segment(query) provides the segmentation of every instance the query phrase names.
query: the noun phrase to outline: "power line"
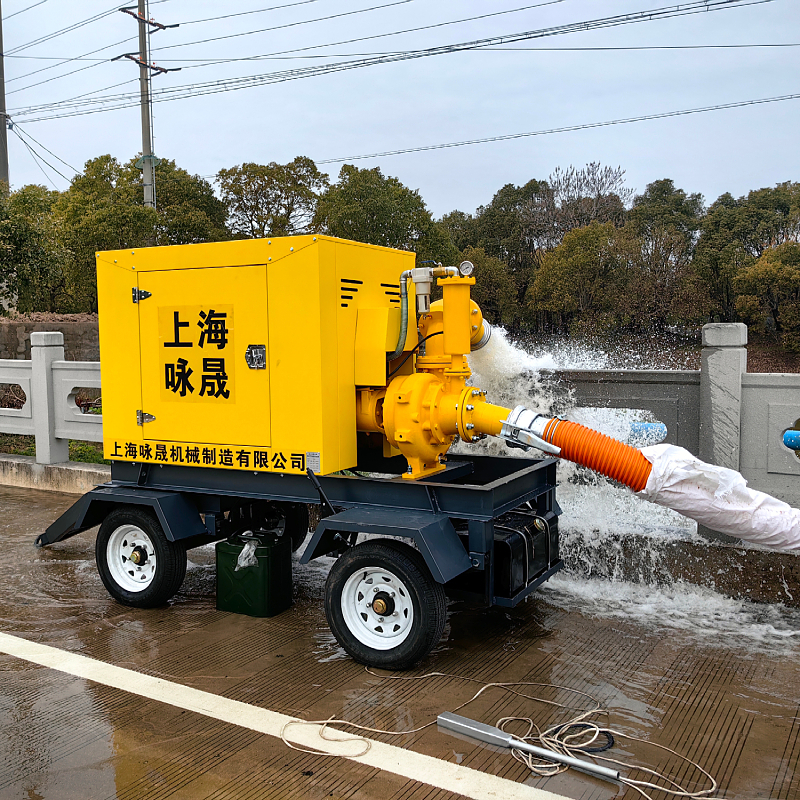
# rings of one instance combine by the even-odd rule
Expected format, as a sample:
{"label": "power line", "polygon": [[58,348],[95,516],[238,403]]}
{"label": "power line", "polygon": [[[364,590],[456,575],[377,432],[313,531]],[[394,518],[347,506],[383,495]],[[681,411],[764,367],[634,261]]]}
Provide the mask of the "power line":
{"label": "power line", "polygon": [[[474,139],[405,148],[362,155],[352,155],[347,157],[323,159],[315,162],[318,166],[338,163],[379,158],[467,146],[500,142],[537,136],[550,135],[632,123],[650,121],[697,114],[800,99],[800,93],[774,97],[763,98],[671,111],[639,116],[546,129],[535,131],[500,135]],[[208,179],[217,177],[213,175],[194,175],[193,178]]]}
{"label": "power line", "polygon": [[117,10],[118,6],[115,6],[110,9],[70,25],[51,33],[9,49],[9,54],[16,53],[70,32],[97,21]]}
{"label": "power line", "polygon": [[[119,3],[109,9],[58,30],[12,48],[3,55],[8,56],[70,32],[97,21],[105,17],[115,13],[119,10]],[[169,0],[151,0],[151,6],[165,2],[169,2]]]}
{"label": "power line", "polygon": [[[127,43],[138,38],[134,36],[96,49],[88,52],[78,57],[62,59],[59,63],[53,64],[24,74],[8,80],[7,83],[25,78],[55,68],[64,64],[86,59],[83,57]],[[91,59],[95,62],[93,66],[99,65],[101,63],[107,63],[109,59],[105,58],[101,59]],[[51,80],[56,80],[64,75],[60,75],[52,78]],[[22,88],[30,88],[39,84],[34,84]]]}
{"label": "power line", "polygon": [[[214,41],[222,39],[298,26],[310,23],[359,14],[414,2],[414,0],[392,0],[392,2],[364,9],[331,15],[310,20],[295,22],[264,29],[260,31],[253,31],[210,39],[205,41]],[[44,37],[29,44],[12,49],[11,54],[18,52],[22,48],[46,41],[52,38],[108,16],[112,12],[104,12],[53,34],[48,37]],[[79,68],[43,81],[25,86],[6,94],[10,94],[39,86],[54,80],[69,76],[81,71],[97,66],[106,60],[97,60],[89,66]],[[10,80],[18,80],[45,71],[49,70],[78,59],[64,59],[61,62],[29,72]],[[292,3],[267,9],[261,9],[256,12],[241,12],[245,13],[255,13],[314,2],[319,0],[305,0],[299,3]],[[129,42],[137,37],[130,37],[124,40],[84,54],[85,56]],[[202,22],[226,18],[220,17],[206,20],[197,20],[182,24],[191,24],[195,22]],[[550,2],[563,2],[563,0],[550,0]],[[236,13],[228,16],[238,16]],[[112,11],[119,8],[115,7]]]}
{"label": "power line", "polygon": [[[738,44],[672,45],[633,46],[563,47],[544,47],[516,48],[494,47],[481,48],[475,51],[484,53],[499,52],[575,52],[620,51],[679,50],[704,49],[732,49],[800,47],[800,43],[742,43]],[[396,51],[377,51],[356,53],[312,54],[301,56],[257,56],[264,60],[283,60],[343,57],[362,57],[382,55],[393,55],[409,51]],[[92,61],[100,63],[108,62],[107,58],[93,59],[77,57],[67,58],[60,56],[6,56],[12,58],[65,61]],[[170,59],[159,59],[159,63],[202,61],[212,65],[222,62],[226,62],[231,59]],[[255,57],[246,57],[241,60],[249,60]],[[313,0],[303,0],[308,3]]]}
{"label": "power line", "polygon": [[36,154],[34,150],[22,137],[14,127],[14,131],[19,139],[26,148],[44,176],[45,178],[53,187],[57,192],[58,189],[51,177],[46,173],[40,161],[46,164],[69,183],[72,183],[67,178],[41,156]]}
{"label": "power line", "polygon": [[[334,46],[350,43],[420,31],[484,19],[491,17],[519,12],[549,5],[559,4],[566,0],[546,0],[542,2],[513,9],[437,23],[404,30],[385,33],[338,42],[301,48],[303,50]],[[274,30],[285,27],[291,27],[291,25],[284,25],[257,31],[253,31],[186,43],[157,48],[156,53],[167,49],[211,42],[229,38]],[[260,55],[248,58],[227,59],[217,63],[224,63],[228,61],[236,61],[258,59]],[[309,20],[308,23],[328,19],[323,17],[316,20]],[[295,25],[307,23],[292,23]]]}
{"label": "power line", "polygon": [[[593,30],[645,21],[657,20],[727,9],[727,8],[763,4],[774,0],[695,0],[695,2],[559,26],[419,50],[389,55],[286,70],[271,73],[163,88],[153,94],[154,102],[164,102],[311,77],[381,64],[496,46],[579,31]],[[55,103],[27,107],[15,110],[16,115],[44,114],[49,111],[62,112],[38,117],[31,122],[126,108],[135,104],[133,94],[118,94],[72,103]]]}
{"label": "power line", "polygon": [[39,0],[39,1],[29,6],[11,14],[4,17],[4,22],[14,17],[43,4],[49,0]]}
{"label": "power line", "polygon": [[182,22],[181,25],[186,25],[202,23],[221,20],[236,17],[261,13],[318,2],[320,0],[298,0],[300,1],[271,7],[247,11],[233,13],[215,17]]}
{"label": "power line", "polygon": [[[303,25],[356,15],[414,2],[414,0],[393,0],[392,2],[357,10],[339,13],[308,20],[292,22],[266,28],[219,36],[193,42],[189,42],[170,45],[156,49],[156,52],[175,48],[195,45],[252,35],[266,32],[270,32]],[[551,0],[551,2],[563,2],[563,0]]]}
{"label": "power line", "polygon": [[[523,38],[533,38],[561,33],[591,30],[602,27],[609,27],[643,21],[651,21],[676,16],[684,16],[722,10],[735,6],[740,7],[771,2],[775,0],[704,0],[693,0],[692,2],[645,11],[560,26],[540,31],[516,35]],[[475,17],[448,21],[429,25],[315,45],[307,46],[255,56],[218,60],[213,63],[223,63],[265,59],[284,55],[378,39],[457,24],[479,18]],[[539,2],[538,7],[554,4],[563,0],[550,0],[546,2]],[[158,48],[158,52],[169,48]],[[503,39],[508,37],[494,37],[498,39]],[[491,46],[491,44],[473,46]]]}
{"label": "power line", "polygon": [[18,135],[22,134],[59,161],[74,172],[80,174],[81,171],[65,161],[20,127],[15,125],[14,129]]}
{"label": "power line", "polygon": [[66,73],[48,78],[38,82],[14,89],[5,93],[7,96],[55,81],[95,67],[100,65],[96,63],[93,63],[88,65],[77,68]]}
{"label": "power line", "polygon": [[642,122],[756,105],[800,99],[800,93],[781,96],[720,104],[690,109],[686,109],[612,120],[574,125],[529,132],[510,134],[446,143],[413,147],[362,155],[328,159],[317,161],[316,165],[322,165],[384,157],[481,144],[498,142],[530,137],[563,133],[637,122]]}

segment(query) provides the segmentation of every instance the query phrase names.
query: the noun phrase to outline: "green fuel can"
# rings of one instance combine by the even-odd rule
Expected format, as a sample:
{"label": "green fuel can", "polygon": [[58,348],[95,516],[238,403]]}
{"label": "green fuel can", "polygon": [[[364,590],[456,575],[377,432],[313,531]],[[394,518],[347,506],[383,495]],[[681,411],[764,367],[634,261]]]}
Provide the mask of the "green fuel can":
{"label": "green fuel can", "polygon": [[[292,602],[292,579],[291,542],[289,536],[277,537],[268,534],[248,533],[243,535],[238,535],[217,543],[216,548],[217,575],[216,582],[217,597],[216,606],[219,610],[259,617],[272,617],[290,607]],[[249,542],[255,543],[254,559],[256,563],[236,569],[240,555]]]}

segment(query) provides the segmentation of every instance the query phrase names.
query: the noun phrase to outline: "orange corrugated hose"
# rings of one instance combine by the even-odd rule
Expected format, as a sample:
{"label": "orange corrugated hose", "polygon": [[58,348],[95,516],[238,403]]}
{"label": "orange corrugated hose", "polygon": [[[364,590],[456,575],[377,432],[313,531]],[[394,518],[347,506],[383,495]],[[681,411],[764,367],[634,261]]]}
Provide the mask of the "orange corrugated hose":
{"label": "orange corrugated hose", "polygon": [[557,419],[551,419],[545,428],[544,439],[561,448],[560,457],[590,468],[602,474],[626,485],[635,491],[640,491],[645,488],[652,466],[638,449],[574,422]]}

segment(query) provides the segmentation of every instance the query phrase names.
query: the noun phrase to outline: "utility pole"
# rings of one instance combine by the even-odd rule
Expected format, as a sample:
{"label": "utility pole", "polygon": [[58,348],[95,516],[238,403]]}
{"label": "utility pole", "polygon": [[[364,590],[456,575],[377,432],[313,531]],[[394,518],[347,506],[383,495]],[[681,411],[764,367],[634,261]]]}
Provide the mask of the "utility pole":
{"label": "utility pole", "polygon": [[144,206],[156,208],[155,168],[159,162],[153,151],[152,103],[150,85],[152,73],[156,74],[177,71],[181,68],[166,69],[150,63],[149,38],[151,31],[178,27],[178,24],[164,25],[148,18],[148,0],[138,0],[138,5],[121,8],[120,11],[134,17],[139,24],[139,53],[126,53],[111,60],[126,58],[138,64],[140,71],[140,96],[142,139],[142,157],[135,165],[143,170]]}
{"label": "utility pole", "polygon": [[150,79],[148,43],[149,30],[147,26],[146,7],[146,0],[138,0],[139,48],[140,78],[140,94],[142,137],[142,159],[144,198],[144,206],[156,208],[155,184],[155,170],[153,160],[150,85]]}
{"label": "utility pole", "polygon": [[5,92],[4,67],[4,53],[2,35],[2,10],[0,6],[0,179],[5,185],[4,191],[9,192],[9,172],[8,153],[6,99]]}

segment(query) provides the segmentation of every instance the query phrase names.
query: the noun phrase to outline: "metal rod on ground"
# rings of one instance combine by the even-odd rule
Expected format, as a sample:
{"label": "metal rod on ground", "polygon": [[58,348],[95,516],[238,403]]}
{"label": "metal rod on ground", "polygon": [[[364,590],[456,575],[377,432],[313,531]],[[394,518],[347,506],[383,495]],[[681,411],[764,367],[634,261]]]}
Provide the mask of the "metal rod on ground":
{"label": "metal rod on ground", "polygon": [[517,739],[512,735],[498,728],[481,723],[450,712],[444,712],[437,717],[437,724],[446,730],[464,735],[491,745],[514,749],[529,753],[544,760],[561,763],[588,773],[608,780],[619,781],[620,777],[618,771],[573,757],[532,745]]}
{"label": "metal rod on ground", "polygon": [[7,121],[5,87],[4,72],[4,55],[2,33],[2,10],[0,6],[0,181],[5,182],[5,187],[3,191],[9,192],[9,171],[8,154],[7,131]]}
{"label": "metal rod on ground", "polygon": [[156,208],[155,189],[155,173],[153,159],[151,127],[150,86],[150,71],[148,67],[148,49],[147,45],[148,31],[145,0],[138,0],[140,91],[141,119],[142,127],[142,155],[144,198],[144,206]]}

